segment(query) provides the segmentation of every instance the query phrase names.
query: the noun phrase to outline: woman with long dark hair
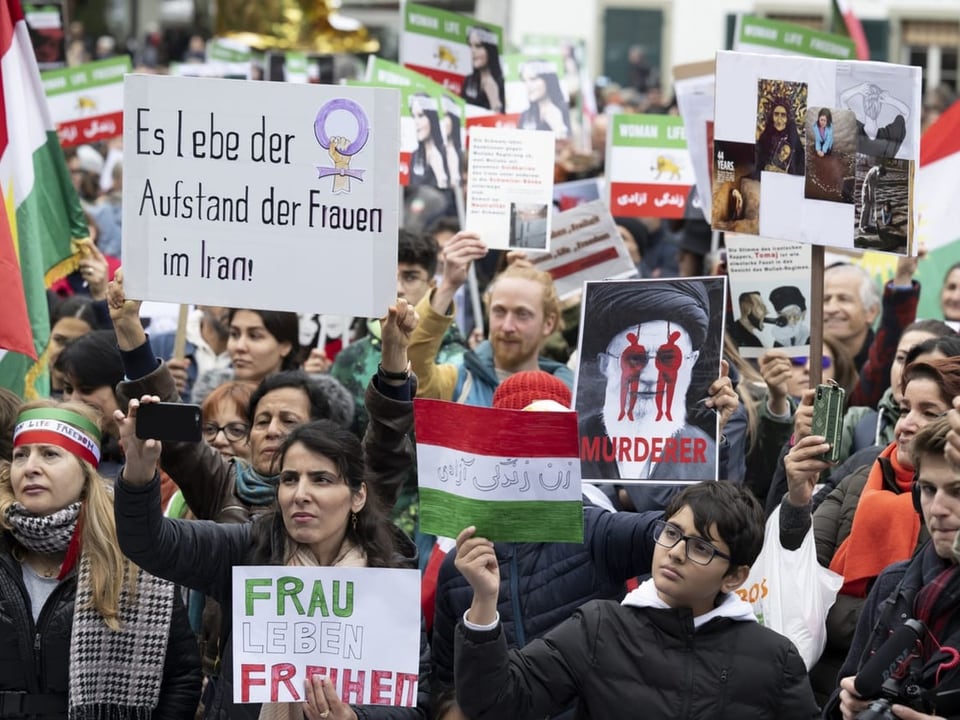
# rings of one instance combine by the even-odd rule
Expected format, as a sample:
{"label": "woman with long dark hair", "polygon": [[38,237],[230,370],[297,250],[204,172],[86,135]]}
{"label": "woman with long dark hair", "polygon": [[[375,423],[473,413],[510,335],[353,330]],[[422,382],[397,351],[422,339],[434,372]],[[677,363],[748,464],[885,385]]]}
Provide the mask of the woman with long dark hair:
{"label": "woman with long dark hair", "polygon": [[529,107],[520,115],[519,126],[524,129],[551,130],[561,139],[566,138],[570,131],[569,109],[561,88],[556,67],[551,63],[541,60],[535,60],[522,64],[521,75],[527,88]]}
{"label": "woman with long dark hair", "polygon": [[495,113],[502,113],[504,109],[504,80],[500,61],[497,35],[484,27],[474,26],[468,29],[467,36],[473,70],[464,80],[461,95],[468,103],[491,110]]}
{"label": "woman with long dark hair", "polygon": [[450,187],[450,171],[446,154],[444,140],[440,125],[436,99],[425,93],[416,93],[409,98],[409,106],[417,137],[417,146],[410,158],[410,186],[427,185],[441,189]]}

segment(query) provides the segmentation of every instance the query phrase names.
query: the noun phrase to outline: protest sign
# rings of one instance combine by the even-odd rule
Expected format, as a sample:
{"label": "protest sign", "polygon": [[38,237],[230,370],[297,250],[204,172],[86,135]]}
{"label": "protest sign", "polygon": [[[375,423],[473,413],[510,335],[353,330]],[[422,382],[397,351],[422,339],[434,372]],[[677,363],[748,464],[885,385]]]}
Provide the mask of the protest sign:
{"label": "protest sign", "polygon": [[589,119],[597,114],[595,92],[592,77],[587,66],[587,47],[585,38],[534,34],[524,34],[521,43],[521,49],[524,54],[535,57],[559,53],[563,60],[563,69],[561,73],[561,83],[566,97],[570,99],[572,122],[575,137],[585,136],[581,139],[588,143]]}
{"label": "protest sign", "polygon": [[688,196],[695,180],[692,160],[688,152],[683,120],[678,116],[644,114],[640,115],[619,114],[613,116],[607,139],[606,164],[609,193],[609,208],[618,216],[680,218],[684,217]]}
{"label": "protest sign", "polygon": [[468,103],[502,114],[504,107],[504,81],[500,61],[503,46],[502,29],[492,24],[479,22],[472,17],[413,3],[405,3],[404,8],[404,24],[400,39],[400,59],[402,64],[436,81],[460,96]]}
{"label": "protest sign", "polygon": [[65,20],[65,3],[59,2],[23,2],[22,7],[25,21],[38,66],[40,71],[61,68],[67,66]]}
{"label": "protest sign", "polygon": [[465,226],[479,233],[489,248],[547,250],[549,245],[553,184],[553,172],[555,137],[552,132],[480,127],[473,127],[470,132],[469,177]]}
{"label": "protest sign", "polygon": [[528,56],[519,54],[510,54],[502,57],[505,80],[506,108],[509,114],[518,114],[518,127],[529,130],[550,130],[560,139],[567,139],[571,134],[571,124],[568,98],[560,83],[563,71],[563,58],[558,55]]}
{"label": "protest sign", "polygon": [[674,67],[674,87],[680,113],[684,123],[686,139],[699,197],[701,201],[701,215],[709,222],[711,218],[709,203],[702,201],[712,196],[711,166],[715,76],[714,63],[711,61]]}
{"label": "protest sign", "polygon": [[579,293],[585,280],[618,279],[636,276],[638,272],[625,247],[613,218],[603,202],[597,200],[579,205],[553,216],[550,253],[530,254],[528,258],[535,268],[550,273],[559,297],[565,299]]}
{"label": "protest sign", "polygon": [[583,203],[601,199],[604,185],[603,178],[598,177],[580,180],[576,180],[554,184],[554,207],[560,211],[564,211]]}
{"label": "protest sign", "polygon": [[800,25],[748,15],[738,15],[734,36],[733,51],[763,54],[794,55],[840,60],[856,60],[856,47],[853,40],[845,36],[816,30]]}
{"label": "protest sign", "polygon": [[661,280],[627,280],[584,283],[578,359],[574,396],[579,419],[581,472],[584,481],[615,481],[622,484],[667,484],[690,483],[717,478],[717,415],[703,404],[709,386],[719,376],[726,290],[726,277]]}
{"label": "protest sign", "polygon": [[420,648],[419,575],[418,570],[350,567],[233,566],[233,700],[237,703],[305,702],[305,682],[314,675],[328,678],[344,704],[416,706]]}
{"label": "protest sign", "polygon": [[122,134],[123,124],[123,77],[131,68],[130,59],[126,55],[64,69],[45,71],[41,76],[50,111],[62,146],[68,147],[91,143],[116,137]]}
{"label": "protest sign", "polygon": [[130,75],[125,82],[123,250],[126,290],[131,298],[367,317],[380,316],[394,299],[399,202],[395,186],[398,172],[399,102],[397,90]]}
{"label": "protest sign", "polygon": [[[463,157],[465,120],[465,102],[441,85],[415,71],[371,55],[368,61],[365,84],[371,86],[397,87],[401,89],[401,130],[400,185],[429,185],[442,189],[460,186]],[[364,85],[352,81],[351,85]]]}
{"label": "protest sign", "polygon": [[733,305],[733,320],[726,330],[745,358],[757,358],[770,348],[779,348],[788,355],[796,357],[809,355],[810,323],[807,312],[811,296],[811,245],[726,233],[727,273]]}
{"label": "protest sign", "polygon": [[853,62],[722,52],[717,55],[716,98],[713,159],[714,175],[711,219],[714,228],[774,238],[852,249],[868,249],[911,255],[915,222],[913,175],[919,157],[921,68],[881,63]]}
{"label": "protest sign", "polygon": [[493,540],[516,542],[583,542],[581,485],[577,457],[577,422],[575,412],[501,410],[436,400],[417,399],[414,404],[418,471],[420,525],[422,532],[454,538],[465,528],[474,524],[478,535]]}

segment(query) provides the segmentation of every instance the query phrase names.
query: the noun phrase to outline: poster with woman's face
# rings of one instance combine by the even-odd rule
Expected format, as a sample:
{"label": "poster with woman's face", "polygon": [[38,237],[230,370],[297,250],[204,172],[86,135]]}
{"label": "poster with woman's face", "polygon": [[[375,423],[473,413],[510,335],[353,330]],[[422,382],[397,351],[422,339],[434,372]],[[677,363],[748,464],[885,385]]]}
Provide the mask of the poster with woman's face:
{"label": "poster with woman's face", "polygon": [[[921,98],[921,69],[884,63],[837,61],[812,58],[720,52],[716,65],[714,144],[724,152],[723,162],[729,164],[732,153],[752,146],[754,168],[747,174],[734,173],[721,188],[714,184],[711,222],[715,228],[741,221],[735,230],[765,237],[848,249],[867,248],[899,254],[911,254],[917,214],[913,201],[913,174],[919,158],[919,113]],[[747,227],[738,217],[741,206],[747,219],[756,211],[756,222]],[[734,169],[747,165],[738,154]],[[720,164],[718,149],[715,170],[728,170]]]}
{"label": "poster with woman's face", "polygon": [[507,113],[519,113],[519,127],[523,129],[550,130],[561,140],[569,137],[571,129],[568,97],[561,84],[564,65],[563,57],[559,55],[547,56],[532,56],[516,54],[504,57]]}

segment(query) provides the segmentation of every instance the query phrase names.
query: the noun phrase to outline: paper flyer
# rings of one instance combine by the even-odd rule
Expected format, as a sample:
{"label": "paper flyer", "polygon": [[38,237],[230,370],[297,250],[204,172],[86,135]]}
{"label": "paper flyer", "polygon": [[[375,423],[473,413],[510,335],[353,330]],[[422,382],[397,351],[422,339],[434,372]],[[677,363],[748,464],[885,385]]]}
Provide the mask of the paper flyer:
{"label": "paper flyer", "polygon": [[886,63],[843,61],[724,52],[717,55],[713,167],[714,177],[711,217],[713,228],[841,248],[912,254],[916,215],[913,202],[913,176],[919,159],[921,68]]}
{"label": "paper flyer", "polygon": [[497,249],[548,250],[552,211],[554,150],[555,138],[551,131],[474,127],[470,132],[469,177],[465,226],[479,233],[489,248]]}
{"label": "paper flyer", "polygon": [[613,117],[607,139],[606,169],[609,208],[617,216],[684,218],[688,197],[695,180],[692,160],[688,151],[683,119],[678,116],[648,114],[644,115],[617,114]]}
{"label": "paper flyer", "polygon": [[811,260],[812,250],[811,245],[728,233],[726,237],[727,273],[733,312],[727,332],[745,358],[757,358],[770,348],[782,349],[788,356],[809,356],[810,323],[808,312],[811,295]]}

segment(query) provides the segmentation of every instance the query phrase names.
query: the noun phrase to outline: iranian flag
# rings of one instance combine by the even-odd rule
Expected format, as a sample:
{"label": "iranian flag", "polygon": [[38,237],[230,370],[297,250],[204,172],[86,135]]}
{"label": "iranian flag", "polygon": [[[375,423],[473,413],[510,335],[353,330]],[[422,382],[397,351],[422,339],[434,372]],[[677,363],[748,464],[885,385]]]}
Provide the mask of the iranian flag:
{"label": "iranian flag", "polygon": [[86,221],[68,173],[58,138],[50,117],[22,9],[19,0],[0,0],[0,309],[0,384],[29,399],[47,394],[46,358],[44,354],[50,330],[46,296],[47,286],[77,267],[70,240],[89,236]]}
{"label": "iranian flag", "polygon": [[417,443],[420,529],[425,533],[454,538],[467,526],[476,526],[478,534],[491,540],[518,542],[583,542],[583,520],[577,422],[575,412],[539,412],[493,409],[435,400],[415,400],[415,428]]}
{"label": "iranian flag", "polygon": [[869,48],[862,24],[852,8],[852,0],[833,0],[833,9],[832,32],[839,34],[846,34],[854,41],[858,60],[870,60]]}

